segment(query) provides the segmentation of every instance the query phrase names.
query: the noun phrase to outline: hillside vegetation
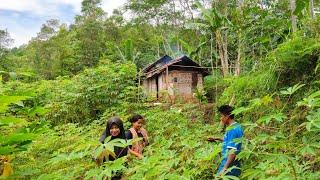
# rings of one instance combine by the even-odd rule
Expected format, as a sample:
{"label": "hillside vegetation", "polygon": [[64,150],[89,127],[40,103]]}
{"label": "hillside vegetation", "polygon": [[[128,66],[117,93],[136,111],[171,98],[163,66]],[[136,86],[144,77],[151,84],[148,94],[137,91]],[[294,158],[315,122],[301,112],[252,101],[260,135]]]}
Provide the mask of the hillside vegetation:
{"label": "hillside vegetation", "polygon": [[[223,136],[223,128],[219,123],[219,114],[216,109],[221,105],[231,103],[234,107],[235,120],[243,126],[245,135],[241,153],[236,157],[242,160],[242,173],[239,179],[320,179],[320,37],[319,16],[312,11],[320,8],[319,2],[306,0],[297,1],[295,10],[289,6],[289,1],[258,1],[254,0],[242,1],[226,1],[222,0],[206,1],[128,1],[123,8],[114,11],[113,15],[107,16],[100,7],[100,0],[83,0],[81,12],[70,26],[61,23],[57,20],[51,20],[45,23],[36,37],[27,44],[18,48],[10,48],[2,45],[1,41],[10,38],[9,34],[1,30],[0,63],[0,150],[1,162],[0,167],[1,179],[108,179],[120,173],[126,179],[214,179],[221,159],[221,143],[208,143],[207,136]],[[207,67],[211,74],[204,79],[204,90],[195,94],[197,102],[187,102],[179,101],[174,104],[164,99],[160,105],[154,105],[152,99],[146,97],[138,80],[142,68],[166,54],[175,57],[186,55],[202,66]],[[101,146],[99,138],[105,128],[105,123],[111,116],[120,116],[127,130],[130,126],[128,119],[135,112],[145,116],[150,141],[141,160],[122,158],[98,166],[93,160]],[[130,142],[112,140],[104,143],[111,149],[115,146],[129,146]],[[131,12],[131,17],[128,21],[124,16],[125,12]],[[222,179],[238,179],[223,175]],[[292,17],[297,18],[296,27]]]}

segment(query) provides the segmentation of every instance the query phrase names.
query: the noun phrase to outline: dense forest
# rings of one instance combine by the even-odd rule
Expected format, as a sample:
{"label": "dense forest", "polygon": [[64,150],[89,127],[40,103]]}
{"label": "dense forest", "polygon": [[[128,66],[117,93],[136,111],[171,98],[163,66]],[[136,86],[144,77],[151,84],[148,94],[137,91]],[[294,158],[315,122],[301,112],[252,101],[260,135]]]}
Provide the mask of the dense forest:
{"label": "dense forest", "polygon": [[[320,18],[320,1],[313,0],[128,0],[121,8],[114,10],[112,14],[106,14],[100,6],[102,0],[83,0],[80,14],[75,17],[72,24],[61,23],[59,19],[51,19],[44,23],[36,36],[25,45],[12,48],[13,40],[6,29],[0,30],[0,167],[0,179],[110,179],[121,172],[124,179],[212,179],[216,177],[216,171],[221,160],[221,144],[205,141],[209,135],[223,136],[223,128],[219,123],[218,107],[224,104],[234,105],[235,120],[241,124],[244,130],[244,137],[242,141],[242,151],[236,156],[242,163],[240,179],[319,179],[320,175]],[[138,79],[143,68],[165,55],[176,57],[186,55],[203,67],[207,67],[210,74],[204,78],[204,89],[195,93],[196,102],[186,102],[181,99],[173,103],[164,97],[158,105],[154,105],[155,99],[146,96]],[[142,159],[119,158],[114,161],[108,161],[99,167],[92,159],[102,145],[98,140],[105,127],[106,121],[113,116],[119,116],[124,122],[125,128],[129,128],[128,118],[137,112],[146,118],[146,125],[150,138],[150,144],[146,148]],[[105,141],[104,147],[112,151],[116,146],[127,147],[131,141]],[[239,178],[222,175],[222,179]]]}

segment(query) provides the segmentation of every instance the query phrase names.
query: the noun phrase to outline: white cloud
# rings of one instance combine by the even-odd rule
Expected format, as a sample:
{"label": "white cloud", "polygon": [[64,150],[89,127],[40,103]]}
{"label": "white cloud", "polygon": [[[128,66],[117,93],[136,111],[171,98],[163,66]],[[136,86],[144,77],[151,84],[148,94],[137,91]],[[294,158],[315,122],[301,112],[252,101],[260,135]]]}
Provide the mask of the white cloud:
{"label": "white cloud", "polygon": [[[8,10],[22,12],[31,12],[37,15],[55,15],[57,14],[59,10],[59,6],[67,5],[72,7],[77,14],[81,11],[81,4],[82,0],[0,0],[0,9],[4,10]],[[112,14],[113,9],[115,9],[123,5],[127,0],[103,0],[101,4],[103,4],[101,6],[109,15]]]}
{"label": "white cloud", "polygon": [[77,10],[79,10],[79,6],[81,5],[81,0],[0,0],[0,9],[5,10],[21,12],[31,12],[35,14],[36,15],[48,15],[48,13],[51,13],[55,14],[57,13],[53,13],[59,9],[59,5],[69,5],[73,7]]}
{"label": "white cloud", "polygon": [[18,30],[12,31],[14,32],[10,34],[11,38],[15,39],[14,40],[13,47],[18,47],[24,44],[26,44],[30,41],[32,37],[36,36],[36,34],[37,30],[32,29],[25,31],[27,30],[16,29]]}
{"label": "white cloud", "polygon": [[[47,20],[54,18],[55,19],[60,19],[62,23],[66,23],[70,24],[70,21],[75,15],[80,13],[81,9],[81,4],[82,0],[0,0],[0,29],[4,29],[7,28],[11,36],[15,41],[13,46],[19,46],[28,42],[31,38],[35,36],[40,29],[41,25]],[[109,15],[111,15],[114,9],[118,8],[124,4],[128,0],[103,0],[101,4],[102,9]],[[1,13],[1,11],[10,13],[10,15],[8,14]],[[28,25],[24,22],[22,21],[28,21]]]}
{"label": "white cloud", "polygon": [[37,15],[43,15],[47,12],[51,12],[51,9],[55,9],[55,7],[45,6],[45,1],[37,0],[0,0],[0,9],[3,10],[13,11],[20,12],[31,12]]}
{"label": "white cloud", "polygon": [[11,16],[2,16],[0,13],[0,29],[7,29],[12,39],[13,38],[14,39],[14,43],[12,44],[13,48],[15,46],[19,46],[28,42],[33,37],[35,37],[40,28],[41,23],[34,21],[30,20],[32,21],[24,22],[26,21],[22,16],[22,14],[16,13],[12,13]]}
{"label": "white cloud", "polygon": [[126,0],[105,0],[103,1],[101,6],[104,11],[107,12],[108,15],[111,15],[114,9],[116,9],[120,7],[126,3],[128,1]]}
{"label": "white cloud", "polygon": [[25,0],[1,0],[0,3],[0,9],[6,10],[19,11],[37,11],[42,8],[41,7],[39,3],[36,2],[38,1],[32,0],[29,1]]}

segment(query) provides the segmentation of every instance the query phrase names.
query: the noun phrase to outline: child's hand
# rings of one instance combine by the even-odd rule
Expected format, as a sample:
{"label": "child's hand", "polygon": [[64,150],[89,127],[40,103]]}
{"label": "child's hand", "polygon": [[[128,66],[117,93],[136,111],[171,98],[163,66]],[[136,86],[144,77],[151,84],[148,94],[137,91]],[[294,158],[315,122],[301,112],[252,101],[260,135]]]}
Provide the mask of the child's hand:
{"label": "child's hand", "polygon": [[211,137],[207,138],[207,141],[211,142],[215,142],[216,141],[215,138]]}
{"label": "child's hand", "polygon": [[143,158],[143,155],[139,154],[137,157],[139,160]]}
{"label": "child's hand", "polygon": [[208,140],[206,141],[213,142],[221,141],[221,138],[213,137],[210,137],[206,139]]}

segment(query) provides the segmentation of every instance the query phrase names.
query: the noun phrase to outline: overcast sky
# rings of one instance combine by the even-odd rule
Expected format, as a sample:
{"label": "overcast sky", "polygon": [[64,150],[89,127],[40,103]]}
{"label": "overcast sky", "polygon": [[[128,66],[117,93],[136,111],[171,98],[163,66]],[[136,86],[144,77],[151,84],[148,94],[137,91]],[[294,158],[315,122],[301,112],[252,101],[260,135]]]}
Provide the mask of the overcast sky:
{"label": "overcast sky", "polygon": [[[81,4],[82,0],[0,0],[0,29],[7,29],[11,37],[15,40],[13,46],[19,46],[26,43],[40,31],[40,26],[50,19],[59,19],[61,23],[65,23],[69,24],[73,22],[75,15],[79,14],[81,9]],[[102,0],[102,6],[101,6],[108,15],[112,14],[113,9],[117,8],[124,4],[127,0]]]}

